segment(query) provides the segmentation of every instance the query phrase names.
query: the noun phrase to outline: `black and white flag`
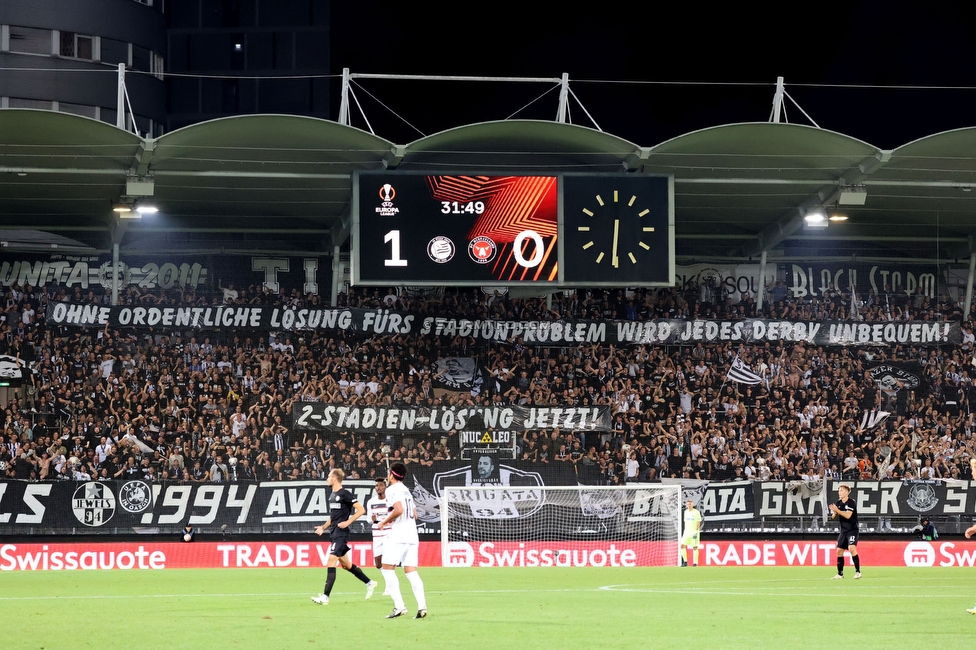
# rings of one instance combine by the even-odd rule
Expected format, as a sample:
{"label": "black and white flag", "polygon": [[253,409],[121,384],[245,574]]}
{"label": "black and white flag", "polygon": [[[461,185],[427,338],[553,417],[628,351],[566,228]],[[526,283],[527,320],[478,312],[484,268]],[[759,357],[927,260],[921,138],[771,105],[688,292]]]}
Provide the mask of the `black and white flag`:
{"label": "black and white flag", "polygon": [[727,374],[726,379],[735,382],[754,385],[762,383],[764,381],[762,377],[751,370],[737,355],[733,361]]}
{"label": "black and white flag", "polygon": [[863,415],[860,426],[860,430],[871,430],[877,427],[885,421],[889,417],[890,412],[877,409],[873,409],[871,410],[866,410]]}

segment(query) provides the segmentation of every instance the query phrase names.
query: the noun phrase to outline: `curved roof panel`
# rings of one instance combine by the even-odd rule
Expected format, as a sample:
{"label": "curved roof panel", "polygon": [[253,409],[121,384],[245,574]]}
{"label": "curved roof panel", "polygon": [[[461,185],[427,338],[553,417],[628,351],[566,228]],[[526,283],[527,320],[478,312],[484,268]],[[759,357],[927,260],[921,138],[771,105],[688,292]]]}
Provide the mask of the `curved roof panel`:
{"label": "curved roof panel", "polygon": [[[648,148],[590,128],[544,121],[516,120],[470,124],[399,145],[351,127],[320,119],[282,115],[246,115],[200,123],[154,139],[145,139],[100,122],[68,114],[24,109],[1,109],[0,116],[0,226],[62,233],[95,247],[104,247],[113,223],[109,205],[126,193],[126,179],[135,176],[154,181],[152,199],[161,210],[156,219],[129,223],[126,241],[160,245],[164,237],[173,249],[272,249],[284,251],[328,252],[345,238],[352,201],[351,175],[357,170],[401,169],[434,172],[500,173],[619,172],[674,175],[677,246],[681,261],[747,259],[761,247],[788,256],[831,256],[950,257],[968,256],[967,238],[976,227],[976,128],[932,135],[889,152],[845,135],[802,125],[758,123],[732,124],[695,131]],[[802,211],[818,206],[843,209],[850,221],[813,233],[802,228]],[[841,205],[841,190],[852,185],[865,188],[864,205]]]}
{"label": "curved roof panel", "polygon": [[356,128],[317,118],[286,115],[244,115],[217,119],[185,127],[156,139],[153,168],[157,170],[193,169],[211,165],[223,170],[251,170],[255,168],[268,172],[277,171],[284,173],[348,173],[353,166],[372,166],[380,164],[393,148],[392,143]]}
{"label": "curved roof panel", "polygon": [[455,128],[426,137],[407,145],[401,167],[488,171],[499,169],[549,172],[560,171],[623,171],[625,162],[639,153],[641,147],[610,134],[577,125],[535,120],[509,120],[474,124]]}
{"label": "curved roof panel", "polygon": [[0,109],[0,144],[4,167],[35,167],[38,160],[43,158],[46,167],[52,169],[113,170],[124,171],[142,142],[138,136],[97,120],[65,113],[33,109]]}
{"label": "curved roof panel", "polygon": [[644,170],[661,169],[677,175],[697,175],[706,170],[712,174],[736,178],[779,178],[793,180],[831,180],[865,158],[880,153],[879,149],[862,141],[830,131],[802,125],[763,122],[734,124],[712,127],[679,136],[651,148]]}

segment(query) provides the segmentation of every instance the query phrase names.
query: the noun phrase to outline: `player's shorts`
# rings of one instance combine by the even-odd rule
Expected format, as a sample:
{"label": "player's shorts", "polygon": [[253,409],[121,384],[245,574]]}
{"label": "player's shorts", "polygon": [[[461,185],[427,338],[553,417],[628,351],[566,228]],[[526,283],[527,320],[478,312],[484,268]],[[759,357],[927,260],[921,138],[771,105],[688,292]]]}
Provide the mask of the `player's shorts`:
{"label": "player's shorts", "polygon": [[401,565],[404,567],[418,567],[419,544],[415,543],[410,544],[402,543],[397,544],[387,544],[384,546],[383,559],[383,564],[392,566]]}
{"label": "player's shorts", "polygon": [[700,546],[700,533],[696,533],[683,536],[679,543],[680,546],[696,548]]}
{"label": "player's shorts", "polygon": [[858,531],[853,531],[851,532],[841,532],[838,537],[837,542],[837,548],[843,549],[847,549],[852,546],[857,546],[859,535]]}
{"label": "player's shorts", "polygon": [[372,552],[374,558],[382,556],[384,547],[385,537],[376,538],[374,537],[372,541]]}
{"label": "player's shorts", "polygon": [[348,553],[350,549],[348,545],[346,536],[333,536],[331,542],[329,550],[329,554],[338,557],[342,557]]}

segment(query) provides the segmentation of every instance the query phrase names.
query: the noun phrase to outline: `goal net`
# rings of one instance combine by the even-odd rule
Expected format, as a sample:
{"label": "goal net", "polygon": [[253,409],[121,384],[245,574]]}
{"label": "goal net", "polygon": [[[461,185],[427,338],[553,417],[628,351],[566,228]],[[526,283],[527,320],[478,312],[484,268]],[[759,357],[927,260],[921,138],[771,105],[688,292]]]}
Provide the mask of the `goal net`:
{"label": "goal net", "polygon": [[536,487],[488,486],[445,487],[440,500],[442,565],[449,566],[676,566],[679,562],[679,543],[682,518],[680,485],[647,485],[637,486],[550,486]]}

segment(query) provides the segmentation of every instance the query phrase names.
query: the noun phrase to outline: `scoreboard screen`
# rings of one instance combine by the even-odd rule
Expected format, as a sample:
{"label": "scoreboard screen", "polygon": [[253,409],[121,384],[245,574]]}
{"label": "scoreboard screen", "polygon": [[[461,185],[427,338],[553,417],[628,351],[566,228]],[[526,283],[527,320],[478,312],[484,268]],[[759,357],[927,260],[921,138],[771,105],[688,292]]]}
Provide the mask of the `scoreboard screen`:
{"label": "scoreboard screen", "polygon": [[354,195],[358,200],[358,227],[354,222],[354,282],[358,284],[471,285],[534,283],[556,283],[558,272],[558,223],[557,214],[558,182],[556,176],[451,176],[393,173],[360,174]]}
{"label": "scoreboard screen", "polygon": [[355,285],[473,286],[529,284],[558,287],[593,286],[668,286],[674,284],[674,233],[673,178],[664,176],[626,174],[494,175],[435,175],[407,172],[362,172],[353,176],[352,280]]}

